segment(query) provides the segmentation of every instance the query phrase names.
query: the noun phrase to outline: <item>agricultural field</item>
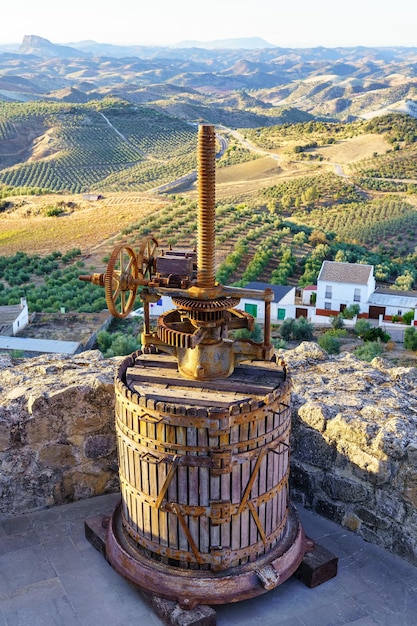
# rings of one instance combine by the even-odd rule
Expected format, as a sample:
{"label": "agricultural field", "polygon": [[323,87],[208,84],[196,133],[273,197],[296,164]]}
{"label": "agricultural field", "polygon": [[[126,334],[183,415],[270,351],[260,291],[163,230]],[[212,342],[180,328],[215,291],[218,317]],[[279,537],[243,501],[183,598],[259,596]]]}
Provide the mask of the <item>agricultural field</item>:
{"label": "agricultural field", "polygon": [[347,124],[312,121],[306,123],[244,130],[245,137],[258,147],[267,151],[277,152],[283,159],[316,161],[333,163],[350,166],[346,168],[347,173],[359,173],[370,176],[404,178],[417,177],[416,166],[412,166],[417,136],[417,121],[409,116],[397,114],[369,121],[362,120]]}
{"label": "agricultural field", "polygon": [[15,187],[38,188],[54,192],[78,193],[95,190],[131,190],[144,191],[158,186],[192,170],[196,164],[196,127],[150,108],[135,106],[128,102],[112,98],[107,98],[101,101],[92,101],[87,104],[27,103],[0,103],[0,185]]}
{"label": "agricultural field", "polygon": [[355,136],[349,139],[344,139],[328,145],[314,149],[312,152],[322,156],[324,160],[343,165],[353,164],[364,159],[372,157],[376,153],[383,154],[389,150],[390,146],[384,137],[376,134],[366,133],[366,134]]}
{"label": "agricultural field", "polygon": [[[361,183],[361,179],[380,180],[369,165],[381,159],[400,165],[415,149],[414,133],[415,121],[400,115],[395,119],[348,124],[301,124],[244,131],[247,140],[238,147],[236,137],[228,144],[236,149],[225,153],[219,161],[216,176],[216,255],[217,277],[221,283],[243,285],[255,280],[301,286],[314,283],[324,259],[375,264],[377,281],[403,289],[413,289],[417,275],[417,193],[409,179],[405,188],[374,189]],[[157,180],[162,167],[172,182],[184,171],[176,164],[184,147],[190,168],[194,168],[196,129],[190,125],[177,127],[173,121],[169,157],[158,144],[159,133],[170,128],[162,128],[151,115],[147,142],[129,124],[124,106],[113,101],[101,103],[85,117],[86,109],[75,105],[81,123],[73,135],[60,134],[58,144],[69,145],[71,137],[77,137],[76,150],[80,150],[81,127],[101,129],[102,137],[114,126],[124,137],[129,137],[135,153],[104,153],[102,164],[120,154],[137,160],[126,169],[113,172],[100,180],[107,188],[97,185],[103,197],[96,201],[85,201],[81,194],[45,193],[44,180],[37,191],[4,186],[0,206],[0,249],[4,257],[18,253],[46,256],[52,253],[64,254],[75,249],[79,250],[73,275],[67,275],[72,290],[56,289],[60,297],[45,296],[50,311],[59,310],[59,306],[79,306],[82,297],[70,299],[70,292],[76,290],[76,273],[104,272],[111,251],[116,245],[125,244],[137,251],[145,236],[154,235],[162,248],[169,246],[191,248],[196,245],[197,194],[194,182],[185,183],[180,195],[138,189],[137,180],[142,168],[151,167]],[[32,288],[41,287],[42,276],[21,272],[18,286],[0,277],[1,303],[13,302],[23,294],[28,296]],[[100,140],[94,144],[90,136],[79,159],[86,161],[99,152]],[[298,155],[331,150],[331,161],[302,158]],[[98,291],[90,305],[94,311],[104,302]],[[288,141],[301,146],[301,137],[304,141],[300,152],[288,152]],[[183,147],[174,148],[174,137],[183,137]],[[35,292],[28,298],[39,307],[39,294]],[[61,287],[65,277],[56,275]],[[6,123],[4,133],[12,133]],[[60,266],[60,272],[72,269]],[[62,294],[68,292],[68,304]],[[334,163],[342,167],[338,173]],[[46,281],[52,286],[54,277]]]}
{"label": "agricultural field", "polygon": [[143,194],[111,193],[96,201],[86,201],[79,195],[62,195],[54,194],[38,196],[25,196],[11,197],[1,201],[5,205],[0,214],[0,250],[2,255],[11,255],[21,251],[45,255],[55,250],[65,252],[76,247],[81,249],[85,255],[96,256],[103,243],[114,238],[125,228],[140,218],[153,214],[171,203],[159,195]]}

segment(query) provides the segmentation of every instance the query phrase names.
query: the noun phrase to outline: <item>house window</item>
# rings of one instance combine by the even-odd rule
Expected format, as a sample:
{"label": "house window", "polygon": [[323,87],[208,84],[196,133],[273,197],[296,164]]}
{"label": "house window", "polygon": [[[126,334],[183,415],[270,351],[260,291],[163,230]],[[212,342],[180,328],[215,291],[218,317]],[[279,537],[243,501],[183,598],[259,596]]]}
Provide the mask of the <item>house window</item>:
{"label": "house window", "polygon": [[332,286],[328,285],[326,285],[325,294],[325,298],[330,299],[332,298]]}
{"label": "house window", "polygon": [[257,306],[258,305],[245,303],[245,312],[250,314],[251,315],[255,318],[257,318]]}
{"label": "house window", "polygon": [[325,302],[325,309],[327,310],[331,310],[331,302]]}
{"label": "house window", "polygon": [[360,288],[355,288],[354,291],[354,302],[360,302],[361,300],[361,292]]}
{"label": "house window", "polygon": [[286,313],[285,309],[279,308],[278,307],[277,314],[277,319],[280,320],[284,320],[285,318],[285,313]]}
{"label": "house window", "polygon": [[402,310],[398,310],[397,313],[398,316],[402,316]]}

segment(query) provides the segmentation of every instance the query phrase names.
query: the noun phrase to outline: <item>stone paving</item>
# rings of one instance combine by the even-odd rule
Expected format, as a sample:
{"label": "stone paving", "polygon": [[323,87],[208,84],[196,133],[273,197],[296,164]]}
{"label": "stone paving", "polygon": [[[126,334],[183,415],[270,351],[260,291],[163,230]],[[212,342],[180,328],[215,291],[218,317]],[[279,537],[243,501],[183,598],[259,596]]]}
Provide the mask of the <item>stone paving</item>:
{"label": "stone paving", "polygon": [[[91,516],[110,514],[118,500],[116,493],[15,517],[0,517],[0,626],[156,626],[163,623],[143,600],[140,593],[114,571],[84,537],[84,520]],[[338,576],[311,590],[294,577],[272,591],[252,600],[215,607],[218,626],[337,626],[347,624],[351,626],[415,626],[417,622],[417,568],[384,550],[366,542],[349,531],[301,507],[297,507],[307,535],[339,557]]]}

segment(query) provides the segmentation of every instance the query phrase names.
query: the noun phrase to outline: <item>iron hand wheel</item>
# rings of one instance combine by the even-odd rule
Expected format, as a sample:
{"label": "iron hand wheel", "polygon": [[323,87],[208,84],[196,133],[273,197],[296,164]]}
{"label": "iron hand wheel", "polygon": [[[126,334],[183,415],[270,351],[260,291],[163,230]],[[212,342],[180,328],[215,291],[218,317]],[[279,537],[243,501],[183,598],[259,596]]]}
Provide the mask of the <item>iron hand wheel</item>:
{"label": "iron hand wheel", "polygon": [[154,237],[150,236],[144,239],[141,243],[137,258],[137,263],[140,280],[151,280],[152,276],[155,272],[157,251],[158,249],[158,242]]}
{"label": "iron hand wheel", "polygon": [[106,302],[109,310],[112,315],[117,318],[125,318],[132,311],[137,291],[139,270],[136,256],[133,250],[129,246],[120,245],[114,249],[109,260],[104,278],[104,282]]}

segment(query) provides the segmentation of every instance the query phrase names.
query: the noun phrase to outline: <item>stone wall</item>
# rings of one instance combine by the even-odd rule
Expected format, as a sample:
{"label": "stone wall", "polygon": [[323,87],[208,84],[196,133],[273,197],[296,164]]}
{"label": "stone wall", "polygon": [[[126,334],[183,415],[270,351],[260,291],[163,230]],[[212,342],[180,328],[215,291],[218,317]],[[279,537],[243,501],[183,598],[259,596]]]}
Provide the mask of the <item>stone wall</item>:
{"label": "stone wall", "polygon": [[[291,495],[293,499],[363,536],[367,540],[383,546],[417,564],[417,368],[393,368],[379,358],[367,364],[346,353],[331,357],[315,343],[303,343],[297,349],[280,353],[289,366],[293,382],[293,411]],[[69,357],[52,355],[28,359],[14,365],[8,356],[0,356],[0,515],[23,512],[118,490],[117,455],[115,447],[113,377],[118,359],[104,359],[97,350]]]}
{"label": "stone wall", "polygon": [[371,364],[357,360],[353,355],[345,353],[331,357],[315,343],[304,343],[294,350],[280,354],[286,360],[293,379],[293,407],[291,497],[320,514],[360,534],[363,538],[386,548],[412,562],[417,562],[417,369],[392,367],[381,358],[374,359]]}
{"label": "stone wall", "polygon": [[93,496],[118,490],[117,458],[115,438],[113,376],[115,361],[104,359],[97,350],[72,356],[58,355],[46,355],[21,361],[14,365],[8,355],[0,355],[0,514],[18,513]]}

